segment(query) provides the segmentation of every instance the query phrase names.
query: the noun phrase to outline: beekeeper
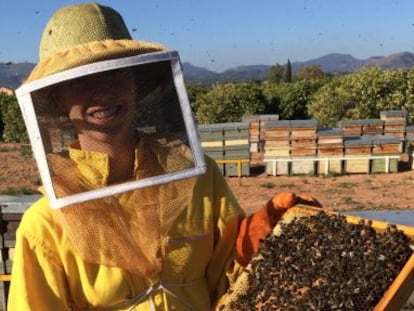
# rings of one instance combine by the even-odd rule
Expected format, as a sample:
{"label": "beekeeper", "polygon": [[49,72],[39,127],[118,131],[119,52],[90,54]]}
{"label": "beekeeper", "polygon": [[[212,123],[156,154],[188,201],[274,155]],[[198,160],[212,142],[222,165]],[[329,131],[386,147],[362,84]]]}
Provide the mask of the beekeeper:
{"label": "beekeeper", "polygon": [[29,134],[41,177],[44,196],[26,211],[17,232],[11,283],[7,310],[211,310],[256,251],[260,240],[268,234],[285,210],[299,201],[317,205],[317,200],[288,193],[277,195],[253,215],[246,217],[214,162],[201,152],[183,81],[178,54],[159,44],[133,40],[118,12],[109,7],[91,2],[64,7],[56,12],[45,27],[41,41],[39,61],[25,82],[16,92]]}

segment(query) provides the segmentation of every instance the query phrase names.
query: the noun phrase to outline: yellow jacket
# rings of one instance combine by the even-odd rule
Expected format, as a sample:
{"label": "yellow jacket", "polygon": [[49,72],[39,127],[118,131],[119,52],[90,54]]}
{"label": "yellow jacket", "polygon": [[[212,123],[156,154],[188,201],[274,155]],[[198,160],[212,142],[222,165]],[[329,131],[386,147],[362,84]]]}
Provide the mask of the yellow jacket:
{"label": "yellow jacket", "polygon": [[[26,211],[17,232],[11,284],[8,301],[8,310],[12,311],[39,310],[43,311],[72,310],[211,310],[218,299],[239,274],[241,267],[234,259],[234,247],[240,220],[244,215],[221,173],[213,161],[207,157],[207,173],[197,178],[191,202],[171,231],[175,233],[162,244],[162,271],[151,285],[122,269],[87,262],[83,260],[71,242],[59,217],[50,207],[46,198],[42,198]],[[179,230],[185,222],[200,224],[199,228],[204,228],[201,235],[199,229],[192,236]]]}

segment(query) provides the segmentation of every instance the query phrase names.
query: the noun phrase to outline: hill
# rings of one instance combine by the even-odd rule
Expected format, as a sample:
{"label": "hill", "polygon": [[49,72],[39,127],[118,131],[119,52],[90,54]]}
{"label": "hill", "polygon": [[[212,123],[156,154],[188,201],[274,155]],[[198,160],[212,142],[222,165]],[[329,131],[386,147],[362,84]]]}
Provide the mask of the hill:
{"label": "hill", "polygon": [[[294,74],[303,67],[314,65],[319,66],[325,73],[348,73],[356,71],[367,66],[376,66],[386,69],[408,69],[414,66],[414,53],[408,52],[402,52],[384,56],[373,56],[364,60],[356,58],[348,54],[332,53],[317,58],[302,62],[291,62],[292,70]],[[212,83],[234,81],[234,82],[247,81],[262,81],[266,79],[270,65],[259,65],[241,66],[230,68],[219,73],[202,67],[198,67],[186,61],[183,66],[186,82],[189,84],[198,84],[211,85]],[[0,63],[0,86],[15,88],[19,86],[23,78],[27,76],[34,66],[34,63]]]}
{"label": "hill", "polygon": [[9,62],[7,63],[0,63],[0,87],[4,87],[15,88],[20,85],[22,80],[27,76],[29,72],[33,69],[34,65],[35,64],[27,62],[21,63],[13,63]]}
{"label": "hill", "polygon": [[[325,55],[321,57],[302,62],[291,62],[293,74],[297,73],[301,68],[313,65],[318,65],[325,73],[347,73],[354,72],[364,67],[375,66],[385,69],[408,69],[414,66],[414,53],[406,52],[402,52],[384,56],[374,56],[364,60],[358,59],[348,54],[333,53]],[[211,84],[211,82],[240,81],[261,81],[267,79],[267,74],[271,66],[267,65],[262,65],[240,66],[228,69],[220,73],[207,70],[203,68],[197,67],[188,63],[184,63],[183,66],[186,79],[189,84]]]}

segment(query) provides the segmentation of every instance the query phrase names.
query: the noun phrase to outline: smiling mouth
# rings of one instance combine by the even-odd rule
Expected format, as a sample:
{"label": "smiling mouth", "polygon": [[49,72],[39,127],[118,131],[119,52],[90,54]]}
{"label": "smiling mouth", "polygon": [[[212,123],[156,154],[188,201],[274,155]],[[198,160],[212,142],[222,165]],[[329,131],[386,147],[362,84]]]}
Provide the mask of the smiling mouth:
{"label": "smiling mouth", "polygon": [[90,116],[95,119],[102,120],[112,119],[112,118],[116,117],[119,112],[121,108],[118,106],[114,106],[116,107],[111,107],[103,109],[104,108],[101,108],[91,112],[89,115]]}

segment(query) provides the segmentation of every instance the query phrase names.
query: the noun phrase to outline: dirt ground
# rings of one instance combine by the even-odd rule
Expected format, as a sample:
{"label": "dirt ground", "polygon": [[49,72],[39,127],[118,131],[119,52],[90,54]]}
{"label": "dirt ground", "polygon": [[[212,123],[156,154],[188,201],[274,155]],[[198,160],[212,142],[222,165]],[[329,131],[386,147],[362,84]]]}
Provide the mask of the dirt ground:
{"label": "dirt ground", "polygon": [[336,211],[353,210],[403,210],[414,209],[414,170],[395,173],[381,174],[356,174],[326,177],[327,176],[269,176],[264,173],[259,174],[253,177],[243,178],[228,178],[228,182],[233,190],[243,208],[247,211],[253,211],[260,207],[270,198],[275,194],[287,191],[292,191],[298,194],[305,194],[313,196],[325,207]]}
{"label": "dirt ground", "polygon": [[[251,177],[228,177],[227,180],[243,208],[248,212],[252,212],[259,208],[276,193],[292,191],[298,194],[306,194],[316,197],[325,207],[335,210],[399,210],[414,209],[414,170],[410,170],[396,173],[366,174],[356,174],[326,177],[322,176],[269,176],[258,168],[251,170]],[[13,194],[13,192],[25,192],[36,191],[40,183],[39,177],[35,162],[30,153],[30,147],[24,145],[0,144],[0,194]]]}

